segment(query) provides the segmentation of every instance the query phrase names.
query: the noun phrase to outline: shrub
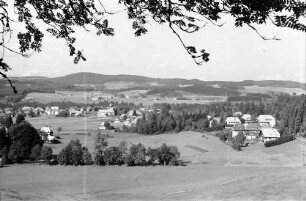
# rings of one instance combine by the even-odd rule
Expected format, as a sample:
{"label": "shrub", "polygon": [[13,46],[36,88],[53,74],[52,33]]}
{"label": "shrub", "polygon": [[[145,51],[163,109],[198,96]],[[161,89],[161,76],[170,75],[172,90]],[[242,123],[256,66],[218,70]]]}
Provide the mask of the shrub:
{"label": "shrub", "polygon": [[5,120],[4,124],[6,128],[10,128],[13,124],[13,121],[11,116],[9,114],[8,117],[7,115],[5,119],[4,122]]}
{"label": "shrub", "polygon": [[43,146],[41,149],[41,159],[46,161],[50,161],[52,159],[53,155],[52,156],[53,152],[52,148],[47,146]]}
{"label": "shrub", "polygon": [[6,134],[6,131],[4,127],[0,128],[0,155],[3,159],[4,156],[7,156],[9,149],[11,143],[9,138]]}
{"label": "shrub", "polygon": [[219,131],[223,130],[225,126],[223,125],[214,125],[216,126],[205,128],[203,128],[203,131],[211,132],[215,131]]}
{"label": "shrub", "polygon": [[125,159],[125,163],[129,166],[141,166],[146,164],[146,148],[140,143],[137,145],[134,144],[130,147],[129,152]]}
{"label": "shrub", "polygon": [[226,131],[220,131],[222,132],[218,132],[214,135],[216,136],[222,141],[224,142],[228,140],[228,134],[230,134]]}
{"label": "shrub", "polygon": [[83,161],[84,165],[89,165],[93,164],[93,162],[91,154],[88,150],[88,148],[84,147],[83,148]]}
{"label": "shrub", "polygon": [[244,136],[243,132],[240,131],[237,136],[232,139],[232,148],[238,151],[242,150],[241,149],[241,145],[242,146],[245,140],[245,136]]}
{"label": "shrub", "polygon": [[76,165],[74,166],[80,165],[84,165],[83,156],[83,149],[81,144],[79,140],[77,138],[76,140],[72,140],[65,148],[61,150],[58,156],[58,162],[62,165]]}
{"label": "shrub", "polygon": [[156,149],[152,149],[150,146],[147,150],[146,156],[147,154],[148,158],[147,164],[150,165],[154,165],[158,159],[158,150]]}
{"label": "shrub", "polygon": [[158,158],[160,165],[176,165],[177,163],[178,158],[180,157],[180,152],[179,154],[178,150],[176,146],[167,146],[164,142],[161,147],[158,148]]}
{"label": "shrub", "polygon": [[95,142],[94,160],[94,163],[97,165],[105,165],[104,154],[104,152],[108,145],[108,141],[107,143],[105,136],[103,136],[101,132],[99,132],[96,137]]}
{"label": "shrub", "polygon": [[111,146],[111,147],[106,148],[104,154],[104,158],[106,165],[120,165],[124,164],[124,160],[122,151],[118,148],[120,147]]}
{"label": "shrub", "polygon": [[264,143],[265,147],[269,147],[278,145],[291,141],[295,140],[295,136],[291,135],[289,136],[285,136],[278,138],[280,139],[268,141]]}
{"label": "shrub", "polygon": [[69,112],[64,110],[62,111],[58,114],[57,113],[56,117],[69,117]]}
{"label": "shrub", "polygon": [[41,154],[42,146],[39,144],[38,144],[34,146],[31,151],[31,155],[30,158],[34,160],[39,160],[41,156]]}
{"label": "shrub", "polygon": [[32,148],[36,145],[42,146],[43,142],[40,136],[37,131],[32,125],[27,122],[23,122],[19,124],[15,124],[11,127],[9,135],[11,139],[12,143],[9,149],[8,158],[13,162],[22,162],[23,160],[30,159],[30,156],[32,152]]}
{"label": "shrub", "polygon": [[25,115],[21,113],[18,113],[16,119],[16,124],[20,124],[21,122],[25,120]]}

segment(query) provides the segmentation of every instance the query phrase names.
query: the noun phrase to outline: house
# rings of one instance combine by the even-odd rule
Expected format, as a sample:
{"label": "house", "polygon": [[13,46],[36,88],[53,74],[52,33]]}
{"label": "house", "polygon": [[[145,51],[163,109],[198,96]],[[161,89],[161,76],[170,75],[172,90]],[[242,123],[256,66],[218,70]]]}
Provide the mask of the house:
{"label": "house", "polygon": [[243,132],[244,135],[245,133],[245,126],[242,124],[235,124],[232,128],[232,137],[236,137],[237,136],[239,132]]}
{"label": "house", "polygon": [[99,109],[99,111],[97,113],[97,117],[111,117],[115,116],[115,111],[113,107],[109,107],[104,109]]}
{"label": "house", "polygon": [[44,109],[40,107],[37,107],[33,109],[33,112],[37,115],[35,116],[39,116],[44,113]]}
{"label": "house", "polygon": [[271,127],[275,127],[276,123],[276,119],[271,115],[259,115],[257,118],[257,120],[260,125],[264,123],[269,123]]}
{"label": "house", "polygon": [[278,129],[272,128],[263,128],[262,131],[262,141],[265,142],[278,139],[279,137],[280,139],[280,133],[276,130]]}
{"label": "house", "polygon": [[53,132],[50,127],[51,126],[47,126],[47,125],[43,127],[40,130],[40,132],[42,140],[47,141],[49,143],[53,143],[55,139],[54,135],[53,137]]}
{"label": "house", "polygon": [[225,122],[226,124],[226,128],[228,128],[232,127],[236,124],[241,124],[241,122],[239,118],[237,117],[227,117]]}
{"label": "house", "polygon": [[131,110],[127,113],[127,117],[130,117],[128,118],[135,116],[142,116],[143,112],[141,110],[137,109],[138,110]]}
{"label": "house", "polygon": [[258,138],[261,132],[261,128],[259,124],[257,123],[247,123],[249,124],[245,124],[245,129],[246,139],[253,139]]}
{"label": "house", "polygon": [[259,126],[261,126],[261,129],[269,128],[270,130],[272,128],[270,124],[268,123],[263,123]]}
{"label": "house", "polygon": [[59,113],[59,107],[57,106],[51,106],[50,110],[51,108],[51,115],[58,115]]}
{"label": "house", "polygon": [[243,119],[245,123],[251,123],[252,122],[252,118],[251,114],[245,114],[243,115],[242,115],[241,119]]}

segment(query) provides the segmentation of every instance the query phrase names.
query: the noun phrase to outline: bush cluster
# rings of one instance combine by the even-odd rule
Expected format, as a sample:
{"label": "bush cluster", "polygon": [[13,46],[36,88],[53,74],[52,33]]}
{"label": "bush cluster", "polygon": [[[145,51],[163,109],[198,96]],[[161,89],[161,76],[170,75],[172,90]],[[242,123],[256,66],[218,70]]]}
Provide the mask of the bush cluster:
{"label": "bush cluster", "polygon": [[268,141],[264,143],[265,147],[269,147],[279,145],[287,142],[292,141],[295,139],[295,136],[291,135],[287,136],[283,136],[276,140],[274,140]]}
{"label": "bush cluster", "polygon": [[159,165],[178,165],[179,163],[178,158],[181,156],[176,146],[167,146],[164,142],[160,147],[156,148],[150,148],[146,149],[146,147],[140,143],[136,145],[137,144],[132,144],[129,149],[125,141],[121,142],[118,146],[109,146],[105,138],[100,134],[98,134],[95,143],[95,150],[93,154],[93,159],[87,148],[83,147],[77,138],[77,140],[72,140],[59,154],[57,159],[60,165],[89,165],[94,164],[102,166],[107,165],[119,165],[136,166]]}
{"label": "bush cluster", "polygon": [[74,166],[81,165],[90,165],[93,163],[91,154],[90,153],[86,147],[83,147],[78,139],[74,140],[71,140],[64,149],[62,149],[58,155],[57,159],[60,165],[76,165]]}

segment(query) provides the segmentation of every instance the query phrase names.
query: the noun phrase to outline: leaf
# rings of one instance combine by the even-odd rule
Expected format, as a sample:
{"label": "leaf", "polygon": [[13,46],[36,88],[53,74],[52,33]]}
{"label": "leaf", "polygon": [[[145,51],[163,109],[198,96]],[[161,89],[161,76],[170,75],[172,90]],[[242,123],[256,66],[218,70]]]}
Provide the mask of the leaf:
{"label": "leaf", "polygon": [[192,46],[187,46],[189,47],[186,47],[188,52],[195,54],[197,53],[196,48]]}

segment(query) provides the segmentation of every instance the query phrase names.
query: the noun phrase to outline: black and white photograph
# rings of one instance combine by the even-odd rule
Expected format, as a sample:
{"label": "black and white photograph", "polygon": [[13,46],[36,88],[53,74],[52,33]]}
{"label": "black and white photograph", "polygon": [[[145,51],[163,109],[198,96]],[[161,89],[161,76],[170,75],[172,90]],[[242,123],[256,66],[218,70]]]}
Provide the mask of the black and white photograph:
{"label": "black and white photograph", "polygon": [[306,201],[306,0],[0,0],[0,201],[219,201]]}

